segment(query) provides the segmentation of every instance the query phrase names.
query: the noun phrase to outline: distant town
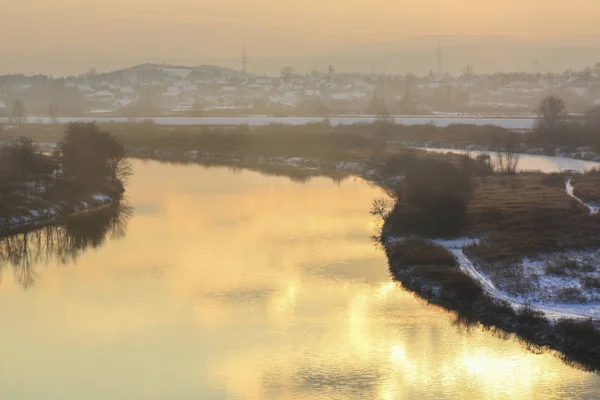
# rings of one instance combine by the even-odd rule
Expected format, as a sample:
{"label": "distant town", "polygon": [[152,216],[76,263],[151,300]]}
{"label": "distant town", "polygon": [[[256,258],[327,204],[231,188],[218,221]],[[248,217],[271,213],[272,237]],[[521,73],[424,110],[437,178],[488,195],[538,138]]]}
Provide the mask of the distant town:
{"label": "distant town", "polygon": [[107,73],[100,73],[93,69],[82,75],[58,78],[43,75],[27,76],[19,74],[0,76],[0,116],[11,117],[16,103],[20,106],[19,118],[28,117],[120,116],[134,119],[159,116],[185,116],[189,117],[263,115],[282,117],[293,116],[384,115],[433,115],[437,113],[454,113],[500,115],[522,115],[533,114],[541,99],[550,94],[557,95],[567,103],[570,112],[578,113],[600,104],[600,63],[578,71],[569,70],[561,73],[512,73],[478,74],[474,66],[466,65],[461,75],[455,76],[441,72],[432,72],[422,75],[394,75],[351,73],[338,73],[333,65],[325,70],[299,74],[292,66],[284,66],[278,76],[264,76],[216,66],[185,67],[162,64],[146,64]]}

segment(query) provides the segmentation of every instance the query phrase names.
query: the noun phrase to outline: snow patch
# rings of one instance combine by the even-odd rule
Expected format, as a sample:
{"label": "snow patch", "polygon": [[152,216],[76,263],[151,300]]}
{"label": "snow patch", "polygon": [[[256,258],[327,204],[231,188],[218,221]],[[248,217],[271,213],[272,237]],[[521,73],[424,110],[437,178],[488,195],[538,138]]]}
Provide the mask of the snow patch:
{"label": "snow patch", "polygon": [[112,200],[111,197],[108,196],[104,194],[98,193],[94,194],[91,197],[98,202],[103,203],[107,203],[111,201]]}
{"label": "snow patch", "polygon": [[[513,308],[518,309],[527,305],[532,307],[542,312],[549,318],[557,320],[563,318],[600,318],[600,289],[585,289],[582,281],[583,277],[588,278],[600,278],[600,251],[574,251],[566,253],[541,255],[533,259],[525,258],[514,267],[523,271],[524,279],[537,281],[538,289],[524,295],[512,295],[497,287],[491,278],[481,271],[475,263],[465,255],[463,249],[480,243],[480,238],[461,237],[453,239],[435,239],[430,242],[449,250],[456,259],[459,267],[463,272],[478,282],[486,293],[495,299],[508,302]],[[559,276],[546,273],[547,264],[558,261],[572,261],[578,270],[587,266],[588,270],[579,275],[574,272]],[[586,302],[573,304],[560,301],[558,295],[561,291],[573,288],[580,290]],[[405,237],[386,237],[383,242],[386,247],[405,240]]]}
{"label": "snow patch", "polygon": [[435,239],[431,241],[439,246],[449,249],[460,249],[474,245],[479,244],[480,242],[480,238],[460,237],[462,238],[448,239]]}
{"label": "snow patch", "polygon": [[590,215],[594,215],[598,213],[600,211],[600,207],[598,206],[583,202],[583,201],[574,194],[574,188],[572,184],[572,178],[569,178],[566,183],[566,193],[571,197],[580,203],[588,208],[590,212]]}

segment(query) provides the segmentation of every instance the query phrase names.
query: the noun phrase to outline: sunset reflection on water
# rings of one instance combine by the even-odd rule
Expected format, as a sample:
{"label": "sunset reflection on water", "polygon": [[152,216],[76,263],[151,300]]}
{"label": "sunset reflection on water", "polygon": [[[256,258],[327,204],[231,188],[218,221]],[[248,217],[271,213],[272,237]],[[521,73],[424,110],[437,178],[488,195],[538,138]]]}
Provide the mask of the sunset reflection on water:
{"label": "sunset reflection on water", "polygon": [[37,275],[36,284],[25,290],[17,283],[9,265],[3,267],[0,291],[0,314],[7,323],[0,333],[0,398],[58,398],[62,399],[149,398],[257,399],[372,398],[388,399],[409,398],[595,398],[600,396],[599,377],[565,366],[555,355],[531,353],[513,339],[506,341],[478,329],[467,332],[453,324],[452,315],[423,303],[391,280],[384,255],[370,240],[376,224],[368,210],[373,199],[384,194],[378,189],[351,178],[338,185],[325,177],[301,184],[282,177],[267,177],[254,172],[231,172],[226,169],[135,162],[135,175],[127,194],[135,211],[123,239],[111,240],[96,250],[86,250],[76,260],[63,265],[53,261],[32,265]]}

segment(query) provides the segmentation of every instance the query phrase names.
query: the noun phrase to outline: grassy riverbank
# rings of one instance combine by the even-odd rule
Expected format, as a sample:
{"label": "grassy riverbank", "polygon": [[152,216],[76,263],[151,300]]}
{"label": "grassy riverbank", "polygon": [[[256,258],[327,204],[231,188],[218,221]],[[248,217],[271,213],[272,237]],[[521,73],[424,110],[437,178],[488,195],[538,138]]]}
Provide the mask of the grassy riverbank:
{"label": "grassy riverbank", "polygon": [[[460,314],[460,319],[517,334],[528,342],[560,351],[569,359],[595,370],[600,369],[600,326],[598,321],[600,298],[600,217],[586,201],[597,196],[596,187],[600,186],[600,174],[594,171],[586,174],[499,173],[480,168],[476,159],[443,160],[426,157],[416,161],[401,163],[396,160],[397,172],[405,175],[392,189],[392,203],[377,203],[372,213],[384,218],[381,240],[385,246],[393,276],[405,286],[429,301]],[[576,186],[573,192],[568,191],[570,183]]]}

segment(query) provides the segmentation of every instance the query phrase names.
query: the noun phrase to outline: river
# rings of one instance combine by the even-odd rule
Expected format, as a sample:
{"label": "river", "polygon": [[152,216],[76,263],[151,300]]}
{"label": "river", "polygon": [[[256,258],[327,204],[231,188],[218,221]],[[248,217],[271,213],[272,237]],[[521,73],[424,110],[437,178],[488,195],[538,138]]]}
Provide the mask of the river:
{"label": "river", "polygon": [[373,199],[382,196],[381,190],[360,180],[349,179],[339,183],[320,177],[301,184],[284,177],[268,177],[255,172],[134,161],[135,174],[127,193],[134,215],[107,229],[102,218],[90,226],[102,225],[88,238],[81,233],[81,224],[68,229],[74,238],[57,235],[57,246],[44,245],[43,251],[21,254],[19,248],[41,245],[32,238],[13,249],[12,258],[4,261],[0,291],[0,314],[4,323],[0,333],[0,399],[350,399],[455,398],[520,399],[599,398],[600,377],[565,365],[553,354],[533,354],[513,338],[503,339],[474,327],[469,332],[455,324],[453,315],[420,301],[391,280],[384,253],[369,240],[377,225],[368,212]]}
{"label": "river", "polygon": [[[247,116],[245,117],[162,117],[140,118],[136,121],[151,120],[158,125],[170,125],[174,126],[187,125],[237,125],[262,126],[274,124],[303,125],[309,123],[318,123],[323,121],[324,117],[282,117],[260,116]],[[534,127],[535,121],[534,117],[452,117],[430,116],[397,116],[393,117],[394,123],[405,125],[417,125],[432,124],[443,127],[454,124],[493,125],[509,129],[528,130]],[[29,116],[27,122],[46,124],[56,123],[65,124],[72,122],[95,122],[102,123],[115,122],[122,123],[131,122],[131,118],[119,117],[61,117],[54,120],[48,117]],[[327,120],[333,125],[348,125],[358,123],[371,123],[378,120],[378,117],[360,116],[354,117],[332,117]],[[8,122],[8,118],[3,118],[0,122]]]}
{"label": "river", "polygon": [[[570,171],[583,173],[600,168],[600,162],[581,160],[570,158],[527,154],[519,153],[518,171],[539,171],[545,173],[561,172]],[[494,161],[498,154],[494,152],[470,151],[457,149],[441,148],[416,147],[429,152],[440,153],[444,153],[448,152],[458,154],[469,154],[473,157],[481,153],[490,154]]]}

